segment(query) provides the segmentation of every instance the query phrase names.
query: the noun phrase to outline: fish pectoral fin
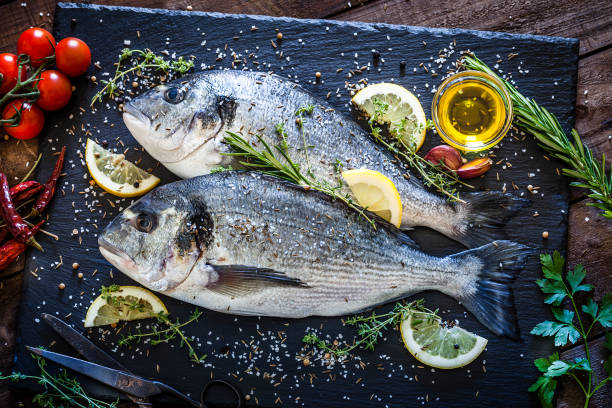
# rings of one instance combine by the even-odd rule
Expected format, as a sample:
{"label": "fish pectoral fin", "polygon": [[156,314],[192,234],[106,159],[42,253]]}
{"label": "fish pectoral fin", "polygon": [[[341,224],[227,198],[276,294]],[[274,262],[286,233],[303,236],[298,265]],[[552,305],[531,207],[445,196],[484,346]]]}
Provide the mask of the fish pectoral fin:
{"label": "fish pectoral fin", "polygon": [[206,287],[207,289],[220,294],[231,296],[245,295],[252,292],[264,289],[265,287],[276,286],[294,287],[309,288],[307,284],[296,278],[292,278],[281,272],[269,268],[265,268],[241,265],[219,265],[207,264],[213,269],[216,274],[216,280],[209,283]]}

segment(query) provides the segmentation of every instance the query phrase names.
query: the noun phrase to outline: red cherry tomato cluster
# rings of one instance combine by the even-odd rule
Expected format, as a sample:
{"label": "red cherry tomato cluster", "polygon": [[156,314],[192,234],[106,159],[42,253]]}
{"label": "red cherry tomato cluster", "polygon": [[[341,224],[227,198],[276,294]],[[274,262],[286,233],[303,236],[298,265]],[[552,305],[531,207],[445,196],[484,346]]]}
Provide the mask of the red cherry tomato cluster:
{"label": "red cherry tomato cluster", "polygon": [[[0,54],[0,109],[2,109],[2,124],[7,134],[19,139],[29,139],[37,136],[43,130],[45,119],[43,111],[55,111],[63,108],[69,102],[72,92],[72,87],[69,77],[78,77],[86,72],[91,63],[91,52],[86,43],[75,37],[64,38],[57,43],[51,33],[41,28],[30,28],[22,33],[17,42],[17,55],[6,53]],[[48,69],[54,59],[57,70]],[[9,123],[13,117],[19,124]],[[30,63],[24,63],[26,54]],[[18,82],[18,78],[21,64],[21,76]],[[24,94],[30,94],[25,98],[19,98]],[[14,89],[17,85],[21,89]],[[9,94],[14,90],[14,94]]]}

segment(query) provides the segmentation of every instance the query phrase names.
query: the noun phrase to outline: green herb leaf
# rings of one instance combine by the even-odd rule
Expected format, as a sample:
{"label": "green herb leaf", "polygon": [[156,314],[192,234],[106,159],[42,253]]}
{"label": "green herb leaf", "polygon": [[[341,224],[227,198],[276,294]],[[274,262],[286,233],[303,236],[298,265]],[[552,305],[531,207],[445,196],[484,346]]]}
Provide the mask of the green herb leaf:
{"label": "green herb leaf", "polygon": [[545,277],[549,279],[557,281],[562,282],[562,274],[564,263],[564,259],[556,249],[552,256],[549,254],[541,254],[540,259],[542,266],[542,271]]}
{"label": "green herb leaf", "polygon": [[592,298],[588,298],[587,300],[587,304],[584,305],[583,304],[581,308],[583,312],[589,315],[594,319],[592,320],[596,320],[597,316],[598,309],[598,305]]}
{"label": "green herb leaf", "polygon": [[[544,321],[535,326],[530,333],[534,335],[545,336],[555,336],[555,346],[565,346],[569,342],[573,344],[580,338],[580,334],[571,324],[563,323],[559,323],[552,321]],[[558,312],[558,316],[554,317],[565,319],[566,320],[570,318],[570,314],[573,319],[573,312],[567,313]]]}
{"label": "green herb leaf", "polygon": [[584,279],[586,275],[586,271],[581,265],[577,265],[573,271],[568,271],[566,278],[572,290],[572,296],[577,292],[582,291],[588,292],[593,289],[592,285],[588,284],[580,284]]}
{"label": "green herb leaf", "polygon": [[601,308],[597,316],[596,320],[605,328],[612,328],[612,294],[606,294],[603,298]]}
{"label": "green herb leaf", "polygon": [[545,373],[553,362],[559,360],[559,356],[558,352],[555,352],[547,358],[543,357],[544,358],[539,358],[534,361],[534,365],[537,367],[540,372]]}
{"label": "green herb leaf", "polygon": [[554,317],[558,320],[563,323],[572,324],[575,315],[572,311],[565,309],[552,308],[552,312]]}
{"label": "green herb leaf", "polygon": [[612,351],[612,333],[609,332],[605,334],[605,336],[604,347],[611,351]]}
{"label": "green herb leaf", "polygon": [[552,403],[557,385],[557,381],[550,377],[544,376],[540,376],[535,383],[530,386],[528,390],[529,392],[533,392],[537,391],[538,398],[543,408],[554,408]]}
{"label": "green herb leaf", "polygon": [[571,369],[572,365],[562,360],[557,360],[552,363],[549,367],[547,371],[544,375],[548,377],[556,377],[560,376],[564,374],[570,369]]}

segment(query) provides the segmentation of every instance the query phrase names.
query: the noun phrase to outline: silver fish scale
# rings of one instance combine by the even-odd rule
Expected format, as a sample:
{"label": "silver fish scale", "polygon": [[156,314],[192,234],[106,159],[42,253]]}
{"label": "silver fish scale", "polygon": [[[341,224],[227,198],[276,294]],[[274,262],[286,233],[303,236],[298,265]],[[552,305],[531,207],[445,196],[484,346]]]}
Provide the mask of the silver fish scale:
{"label": "silver fish scale", "polygon": [[[428,192],[414,178],[408,182],[403,175],[409,173],[408,169],[398,163],[390,153],[375,144],[370,137],[357,123],[327,107],[320,105],[315,97],[297,85],[276,75],[239,71],[213,71],[201,74],[199,79],[205,82],[209,92],[231,98],[238,103],[233,121],[222,129],[223,136],[227,130],[238,133],[257,146],[262,147],[255,135],[261,135],[270,146],[278,145],[281,140],[275,129],[276,124],[283,124],[288,136],[289,154],[293,161],[299,164],[304,175],[311,171],[317,180],[324,180],[333,185],[337,185],[340,176],[333,167],[337,160],[342,163],[343,169],[366,168],[378,171],[389,177],[397,187],[403,204],[402,227],[418,225],[428,226],[442,231],[451,229],[455,207],[442,198]],[[287,114],[309,105],[316,106],[311,115],[303,114],[303,134],[296,122],[297,116]],[[344,191],[349,192],[345,184]]]}
{"label": "silver fish scale", "polygon": [[[238,298],[217,299],[217,303],[205,306],[219,310],[229,307],[235,313],[299,317],[314,314],[323,315],[352,313],[418,291],[449,286],[443,277],[460,269],[458,261],[451,258],[434,258],[403,243],[396,235],[402,232],[380,227],[376,230],[364,219],[340,203],[333,203],[317,193],[304,191],[268,177],[262,177],[253,173],[243,173],[238,182],[234,171],[182,181],[180,194],[191,200],[202,200],[214,222],[213,241],[206,251],[204,261],[210,264],[241,265],[269,268],[300,280],[310,287],[306,288],[275,286]],[[190,285],[197,277],[192,277],[184,285]],[[180,287],[170,294],[176,297]]]}

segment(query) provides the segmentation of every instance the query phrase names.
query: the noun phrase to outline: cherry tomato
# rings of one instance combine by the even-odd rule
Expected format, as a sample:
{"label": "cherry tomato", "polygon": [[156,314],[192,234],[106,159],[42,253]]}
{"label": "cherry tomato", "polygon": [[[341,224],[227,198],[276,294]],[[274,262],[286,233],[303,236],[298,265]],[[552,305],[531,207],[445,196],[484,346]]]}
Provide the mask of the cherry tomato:
{"label": "cherry tomato", "polygon": [[49,111],[55,111],[64,107],[70,99],[72,91],[72,86],[69,79],[62,72],[55,70],[45,70],[39,75],[40,79],[37,83],[38,89],[40,93],[39,97],[36,102],[37,105],[44,110]]}
{"label": "cherry tomato", "polygon": [[15,138],[24,140],[36,137],[42,130],[44,126],[45,120],[44,114],[40,108],[35,104],[31,104],[23,99],[19,99],[10,102],[4,109],[2,116],[2,119],[9,119],[16,115],[16,110],[19,110],[23,106],[21,113],[21,119],[18,125],[13,127],[6,124],[3,125],[6,133]]}
{"label": "cherry tomato", "polygon": [[55,52],[56,41],[55,40],[51,33],[44,29],[35,27],[24,31],[20,36],[17,43],[17,48],[18,54],[26,54],[30,56],[32,66],[37,67],[41,65],[46,57],[52,56]]}
{"label": "cherry tomato", "polygon": [[[2,53],[0,56],[0,74],[2,75],[2,79],[0,81],[0,95],[4,94],[8,92],[14,87],[17,82],[18,69],[18,65],[17,56],[13,54],[9,53]],[[21,75],[21,80],[25,80],[27,75],[25,67],[23,67]]]}
{"label": "cherry tomato", "polygon": [[75,77],[81,75],[86,72],[91,62],[91,53],[89,48],[86,43],[79,39],[74,37],[69,37],[62,40],[57,44],[56,51],[56,64],[57,68],[69,77]]}

